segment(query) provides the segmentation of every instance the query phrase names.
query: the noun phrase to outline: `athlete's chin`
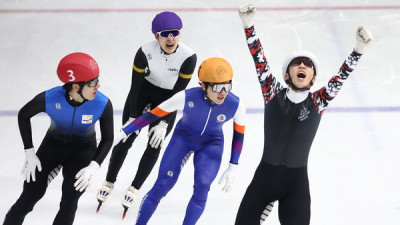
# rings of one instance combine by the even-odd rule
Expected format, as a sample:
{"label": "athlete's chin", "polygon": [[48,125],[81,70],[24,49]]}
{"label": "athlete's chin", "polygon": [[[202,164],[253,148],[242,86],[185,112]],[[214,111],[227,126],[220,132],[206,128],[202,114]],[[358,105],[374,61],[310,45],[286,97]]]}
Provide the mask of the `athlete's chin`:
{"label": "athlete's chin", "polygon": [[221,98],[216,98],[218,99],[214,102],[217,104],[223,104],[225,100],[225,97]]}
{"label": "athlete's chin", "polygon": [[167,45],[164,47],[164,51],[169,54],[173,53],[173,51],[174,53],[176,49],[175,45]]}
{"label": "athlete's chin", "polygon": [[307,87],[309,85],[305,82],[298,82],[294,83],[295,87],[296,87],[300,89]]}
{"label": "athlete's chin", "polygon": [[87,99],[89,100],[93,100],[96,96],[97,93],[93,93],[90,97],[90,98]]}

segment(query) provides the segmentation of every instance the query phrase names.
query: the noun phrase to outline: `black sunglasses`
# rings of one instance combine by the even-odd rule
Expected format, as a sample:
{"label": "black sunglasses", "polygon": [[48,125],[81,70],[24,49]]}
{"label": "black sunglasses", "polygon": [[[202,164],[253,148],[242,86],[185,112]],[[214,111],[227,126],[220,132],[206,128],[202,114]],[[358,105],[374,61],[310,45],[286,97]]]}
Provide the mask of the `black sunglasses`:
{"label": "black sunglasses", "polygon": [[289,66],[297,66],[301,65],[302,62],[306,67],[310,68],[314,68],[314,66],[312,60],[306,57],[296,57],[298,58],[294,58],[290,63]]}

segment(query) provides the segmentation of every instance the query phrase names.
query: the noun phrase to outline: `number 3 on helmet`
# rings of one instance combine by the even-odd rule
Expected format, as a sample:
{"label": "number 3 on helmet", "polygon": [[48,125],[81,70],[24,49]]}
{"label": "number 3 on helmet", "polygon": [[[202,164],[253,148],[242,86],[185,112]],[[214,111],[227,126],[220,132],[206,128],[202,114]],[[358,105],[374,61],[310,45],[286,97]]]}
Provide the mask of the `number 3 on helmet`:
{"label": "number 3 on helmet", "polygon": [[60,80],[64,83],[72,83],[83,82],[91,80],[99,76],[99,69],[97,63],[90,55],[79,52],[75,52],[77,53],[72,53],[66,56],[60,60],[57,70],[57,74]]}

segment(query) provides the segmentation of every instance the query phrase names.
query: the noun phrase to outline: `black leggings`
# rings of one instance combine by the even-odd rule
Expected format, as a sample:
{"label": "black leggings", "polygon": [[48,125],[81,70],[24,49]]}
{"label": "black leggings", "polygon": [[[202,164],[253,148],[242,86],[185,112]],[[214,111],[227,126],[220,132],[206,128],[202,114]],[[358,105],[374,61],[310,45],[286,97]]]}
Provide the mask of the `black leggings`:
{"label": "black leggings", "polygon": [[55,140],[48,135],[47,134],[43,141],[37,152],[37,155],[41,162],[42,170],[41,172],[36,171],[36,181],[28,183],[24,182],[22,194],[8,212],[4,221],[4,225],[18,225],[22,224],[26,215],[33,210],[33,208],[38,201],[44,196],[47,188],[47,181],[49,173],[57,166],[61,164],[63,167],[62,172],[63,176],[62,191],[62,196],[59,210],[53,224],[56,225],[69,225],[73,224],[77,207],[78,201],[83,192],[76,191],[73,185],[76,181],[75,176],[81,169],[89,165],[95,154],[96,148],[96,140],[89,144],[83,144],[65,143]]}
{"label": "black leggings", "polygon": [[308,225],[310,222],[310,206],[311,202],[309,190],[309,184],[307,171],[307,167],[297,168],[289,168],[285,166],[272,166],[262,161],[259,165],[251,182],[241,202],[237,215],[235,225],[259,225],[262,212],[269,203],[278,200],[279,202],[279,220],[282,225]]}
{"label": "black leggings", "polygon": [[[131,147],[137,136],[135,133],[132,133],[124,144],[121,140],[113,149],[111,156],[106,177],[106,181],[113,183],[115,183],[119,172],[122,166],[127,155],[128,151]],[[156,149],[147,144],[147,146],[140,161],[136,175],[131,185],[135,187],[136,189],[140,189],[152,170],[158,159],[161,148],[160,146]],[[166,133],[166,137],[169,134],[173,127],[176,116],[176,112],[172,112],[169,116],[173,116],[173,118],[168,125]],[[123,123],[129,120],[129,113],[126,105],[123,114]],[[149,130],[153,127],[157,125],[161,119],[155,121],[149,125]],[[152,140],[149,137],[148,141]]]}

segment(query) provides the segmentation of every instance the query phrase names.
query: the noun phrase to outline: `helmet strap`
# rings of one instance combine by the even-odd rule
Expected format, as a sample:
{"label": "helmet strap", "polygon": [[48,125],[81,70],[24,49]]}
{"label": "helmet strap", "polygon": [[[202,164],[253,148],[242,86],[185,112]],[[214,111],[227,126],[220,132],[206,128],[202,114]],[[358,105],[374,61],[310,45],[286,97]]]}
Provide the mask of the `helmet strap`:
{"label": "helmet strap", "polygon": [[83,96],[82,91],[85,85],[85,83],[78,83],[79,87],[79,89],[77,93],[82,97],[83,101],[82,103],[86,102],[87,101],[89,100],[87,99]]}
{"label": "helmet strap", "polygon": [[208,97],[207,92],[206,90],[205,92],[205,98],[208,102],[212,104],[217,104],[214,102]]}
{"label": "helmet strap", "polygon": [[203,82],[203,83],[205,87],[205,91],[204,89],[205,94],[205,98],[208,102],[212,104],[217,104],[211,100],[208,96],[208,89],[209,83],[207,82]]}

